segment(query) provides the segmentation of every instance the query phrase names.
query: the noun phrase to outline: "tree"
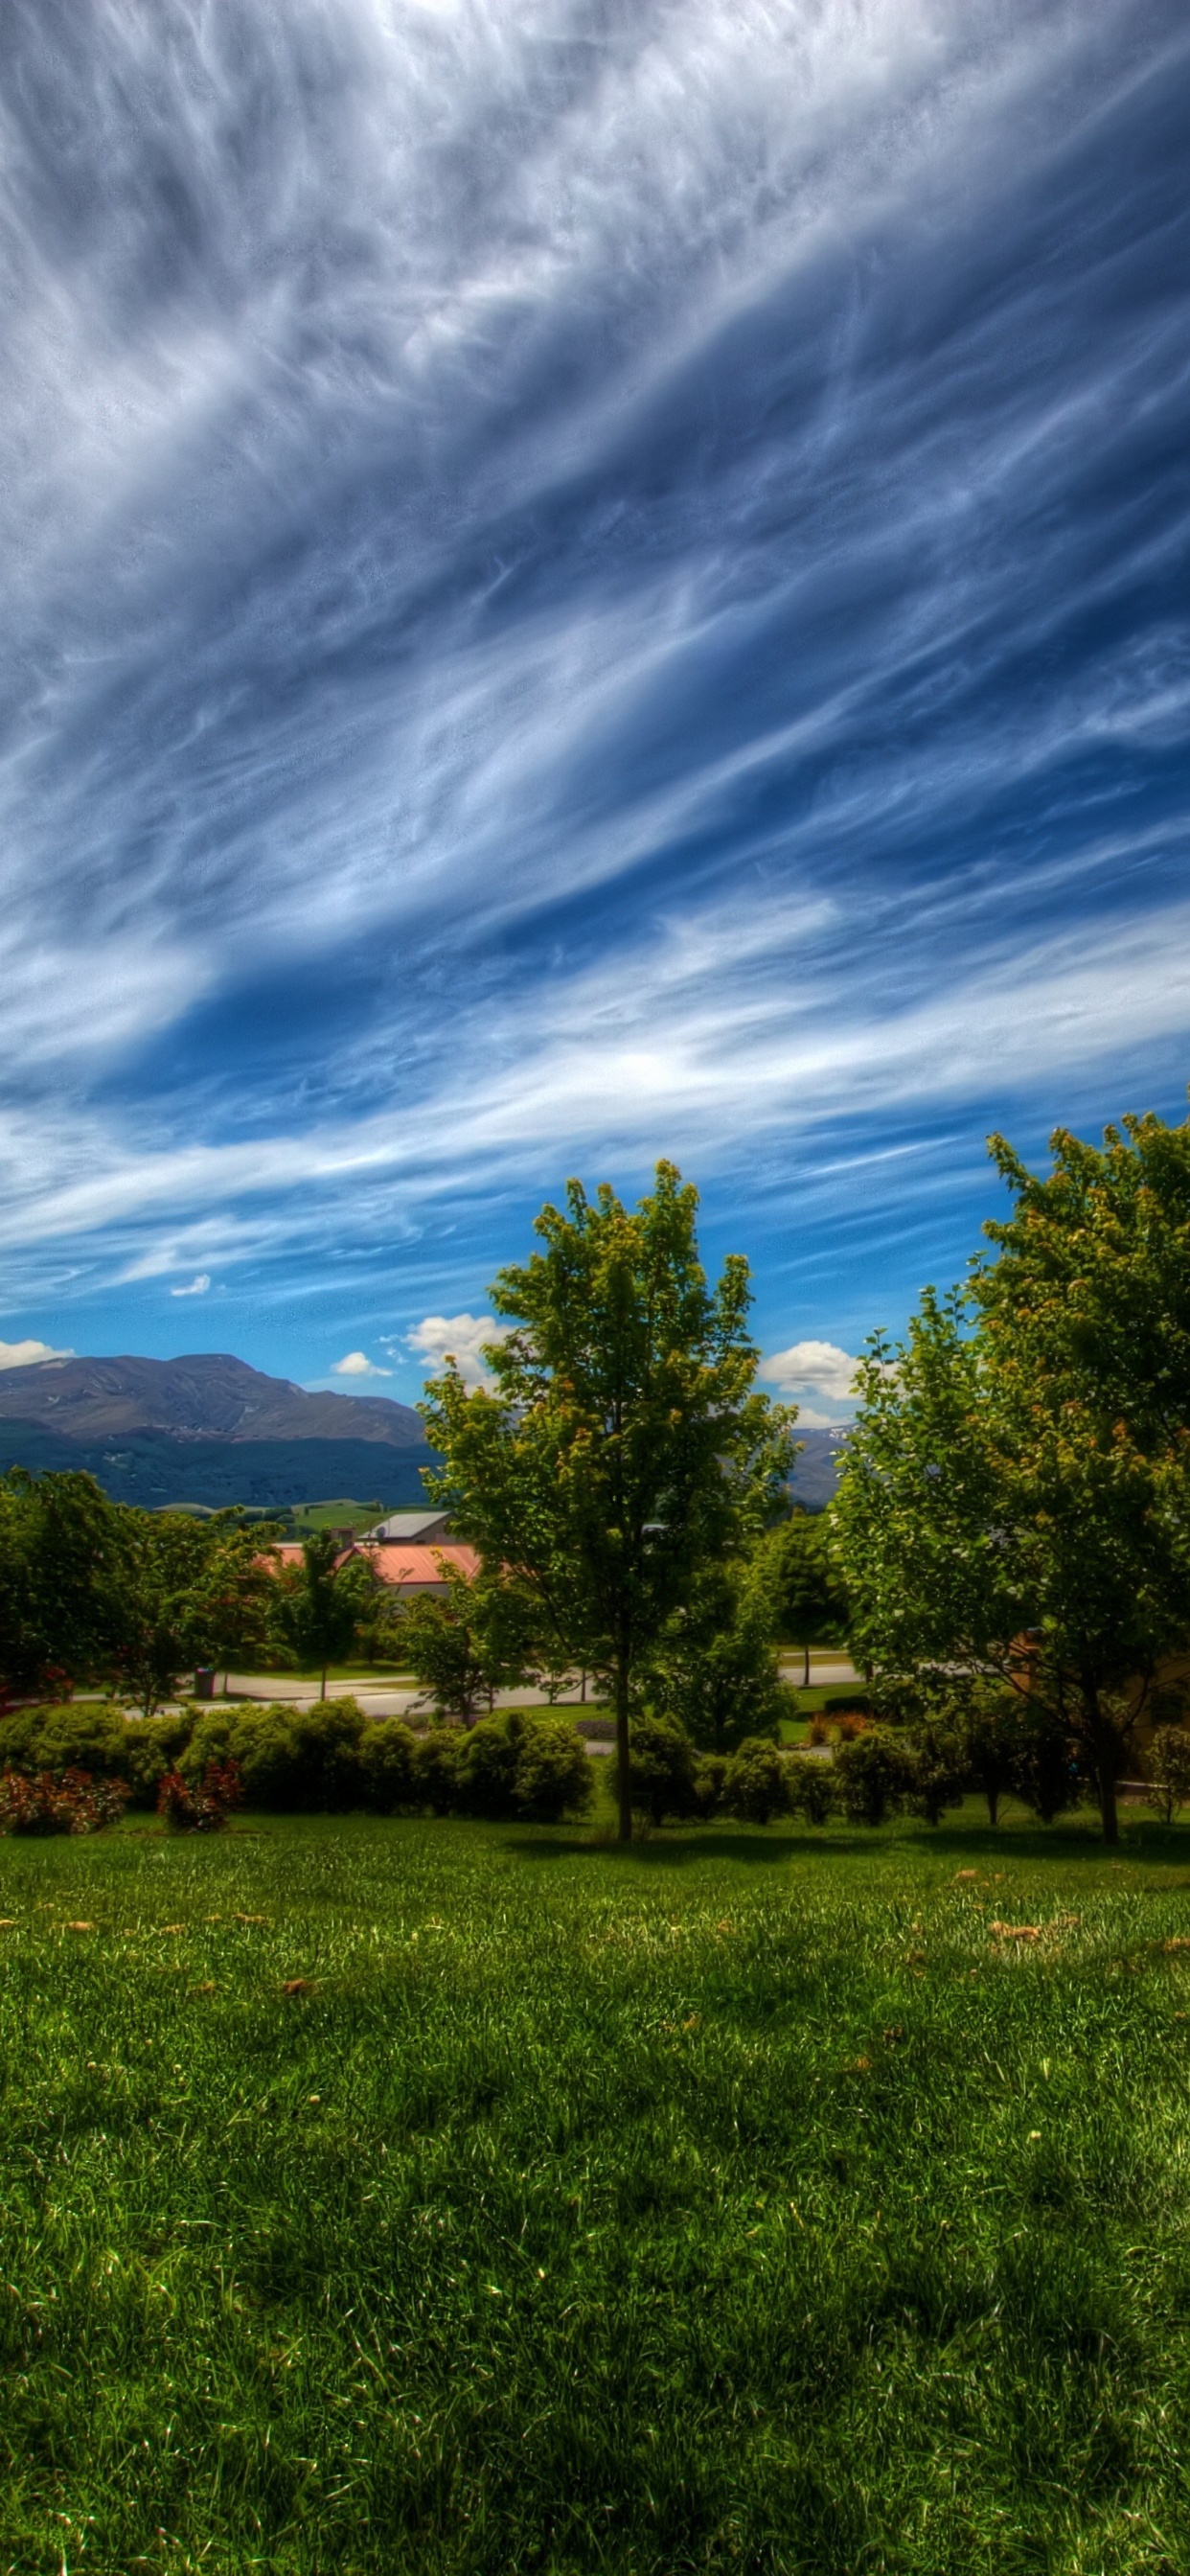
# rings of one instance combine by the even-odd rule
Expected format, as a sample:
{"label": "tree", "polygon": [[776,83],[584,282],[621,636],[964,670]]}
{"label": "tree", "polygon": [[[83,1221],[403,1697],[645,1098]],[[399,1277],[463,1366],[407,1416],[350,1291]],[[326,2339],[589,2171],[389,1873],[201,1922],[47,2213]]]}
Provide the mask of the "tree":
{"label": "tree", "polygon": [[1107,1131],[1102,1152],[1057,1131],[1052,1174],[1036,1179],[998,1137],[991,1153],[1015,1200],[1010,1217],[987,1228],[997,1256],[977,1261],[967,1288],[942,1301],[928,1291],[902,1348],[874,1340],[862,1369],[862,1409],[848,1442],[834,1514],[861,1661],[886,1678],[941,1671],[1000,1676],[1066,1737],[1072,1769],[1093,1779],[1106,1840],[1117,1841],[1116,1782],[1162,1659],[1183,1646],[1190,1626],[1190,1199],[1190,1131],[1147,1118]]}
{"label": "tree", "polygon": [[92,1476],[79,1471],[51,1472],[38,1476],[16,1467],[0,1479],[0,1684],[6,1692],[30,1693],[64,1687],[107,1666],[118,1639],[128,1568],[129,1516],[110,1503]]}
{"label": "tree", "polygon": [[457,1563],[439,1555],[437,1562],[446,1587],[446,1598],[420,1594],[403,1614],[400,1633],[402,1658],[431,1695],[439,1712],[471,1724],[482,1701],[492,1708],[496,1690],[523,1683],[532,1649],[533,1602],[523,1588],[486,1569],[469,1577]]}
{"label": "tree", "polygon": [[120,1626],[114,1661],[120,1687],[136,1699],[146,1720],[173,1693],[179,1675],[192,1660],[196,1641],[200,1660],[208,1638],[204,1628],[196,1640],[196,1606],[206,1578],[211,1548],[208,1523],[182,1512],[146,1513],[129,1509],[125,1516],[126,1538],[125,1577],[120,1598]]}
{"label": "tree", "polygon": [[325,1700],[328,1668],[348,1655],[360,1620],[367,1615],[377,1578],[363,1553],[344,1553],[334,1531],[315,1532],[302,1541],[302,1563],[285,1567],[277,1579],[273,1602],[275,1628],[302,1666],[321,1671],[320,1697]]}
{"label": "tree", "polygon": [[495,1387],[470,1391],[452,1362],[420,1410],[443,1469],[427,1480],[431,1493],[489,1563],[513,1568],[566,1659],[601,1676],[614,1700],[620,1835],[631,1837],[630,1714],[638,1672],[705,1568],[738,1553],[780,1509],[792,1455],[791,1414],[752,1391],[759,1355],[745,1328],[750,1298],[746,1263],[732,1256],[712,1293],[697,1257],[697,1194],[668,1162],[658,1164],[653,1192],[630,1213],[605,1185],[590,1202],[578,1181],[568,1183],[565,1214],[548,1203],[535,1222],[544,1250],[498,1275],[491,1302],[513,1330],[484,1353]]}
{"label": "tree", "polygon": [[1190,1803],[1190,1737],[1180,1725],[1164,1724],[1155,1729],[1148,1751],[1148,1777],[1147,1802],[1155,1808],[1167,1825],[1172,1823],[1178,1810]]}
{"label": "tree", "polygon": [[834,1549],[832,1527],[827,1514],[811,1515],[797,1510],[766,1539],[764,1551],[781,1634],[803,1650],[803,1686],[809,1686],[811,1647],[838,1643],[847,1633],[848,1597]]}
{"label": "tree", "polygon": [[763,1559],[714,1567],[693,1586],[690,1603],[671,1617],[640,1674],[639,1696],[652,1711],[674,1717],[699,1748],[730,1753],[747,1738],[777,1736],[785,1702],[774,1638],[775,1609]]}

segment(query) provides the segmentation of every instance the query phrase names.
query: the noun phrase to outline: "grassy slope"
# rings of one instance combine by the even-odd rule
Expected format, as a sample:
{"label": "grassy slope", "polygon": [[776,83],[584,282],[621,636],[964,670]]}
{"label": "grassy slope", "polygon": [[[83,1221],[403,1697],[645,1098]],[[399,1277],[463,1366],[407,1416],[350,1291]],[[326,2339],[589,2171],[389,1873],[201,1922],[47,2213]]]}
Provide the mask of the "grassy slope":
{"label": "grassy slope", "polygon": [[[1123,1864],[1109,1864],[1088,1833],[983,1832],[971,1814],[933,1834],[676,1833],[625,1855],[574,1836],[446,1824],[275,1821],[210,1845],[123,1834],[90,1844],[0,1845],[4,2181],[3,2568],[341,2571],[798,2569],[807,2576],[1033,2570],[1099,2576],[1190,2567],[1190,2494],[1181,2458],[1190,2396],[1190,1947],[1190,1836],[1131,1826]],[[992,1918],[1046,1925],[1036,1944],[1004,1945]]]}

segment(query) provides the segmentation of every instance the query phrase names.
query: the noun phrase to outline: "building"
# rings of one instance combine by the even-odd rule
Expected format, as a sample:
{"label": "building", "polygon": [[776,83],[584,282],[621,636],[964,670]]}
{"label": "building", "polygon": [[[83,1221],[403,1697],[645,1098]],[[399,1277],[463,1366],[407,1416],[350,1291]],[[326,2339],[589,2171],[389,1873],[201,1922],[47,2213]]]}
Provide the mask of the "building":
{"label": "building", "polygon": [[422,1508],[393,1512],[369,1530],[360,1534],[361,1544],[382,1545],[396,1543],[408,1545],[430,1545],[450,1537],[449,1516],[443,1512]]}

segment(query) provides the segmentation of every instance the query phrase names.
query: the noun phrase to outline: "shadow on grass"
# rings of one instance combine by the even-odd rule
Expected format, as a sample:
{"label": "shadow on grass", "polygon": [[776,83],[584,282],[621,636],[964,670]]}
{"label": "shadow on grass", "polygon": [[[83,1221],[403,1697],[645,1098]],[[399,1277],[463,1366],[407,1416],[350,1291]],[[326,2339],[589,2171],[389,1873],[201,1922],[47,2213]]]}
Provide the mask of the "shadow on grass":
{"label": "shadow on grass", "polygon": [[525,1859],[594,1858],[647,1869],[680,1869],[704,1859],[773,1868],[814,1860],[820,1864],[866,1857],[878,1862],[896,1856],[992,1870],[1011,1862],[1052,1868],[1079,1864],[1190,1867],[1190,1827],[1167,1827],[1154,1820],[1126,1819],[1120,1845],[1113,1849],[1104,1843],[1097,1820],[1089,1816],[1045,1826],[1032,1820],[1007,1820],[997,1827],[973,1820],[931,1826],[902,1820],[887,1828],[821,1833],[706,1826],[654,1829],[624,1844],[607,1835],[550,1832],[548,1838],[522,1834],[507,1840],[504,1849]]}
{"label": "shadow on grass", "polygon": [[767,1835],[760,1827],[750,1832],[699,1828],[641,1835],[626,1844],[609,1838],[572,1836],[540,1841],[516,1839],[505,1848],[526,1858],[585,1857],[656,1868],[682,1867],[701,1859],[731,1859],[753,1865],[783,1866],[809,1857],[851,1859],[863,1846],[862,1837]]}

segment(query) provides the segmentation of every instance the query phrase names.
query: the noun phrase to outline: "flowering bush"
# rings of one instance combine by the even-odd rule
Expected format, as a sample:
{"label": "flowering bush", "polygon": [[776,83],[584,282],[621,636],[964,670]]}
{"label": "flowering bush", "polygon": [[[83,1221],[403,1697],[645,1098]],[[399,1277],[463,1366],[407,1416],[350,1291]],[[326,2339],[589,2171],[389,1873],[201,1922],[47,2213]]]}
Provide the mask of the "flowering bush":
{"label": "flowering bush", "polygon": [[129,1791],[126,1783],[106,1779],[94,1780],[88,1772],[71,1767],[57,1777],[47,1771],[34,1776],[7,1769],[0,1776],[0,1832],[30,1835],[89,1834],[120,1820]]}
{"label": "flowering bush", "polygon": [[225,1829],[231,1810],[241,1802],[242,1790],[239,1764],[233,1759],[207,1762],[200,1783],[188,1782],[177,1769],[164,1773],[158,1790],[157,1809],[170,1832],[210,1833]]}

